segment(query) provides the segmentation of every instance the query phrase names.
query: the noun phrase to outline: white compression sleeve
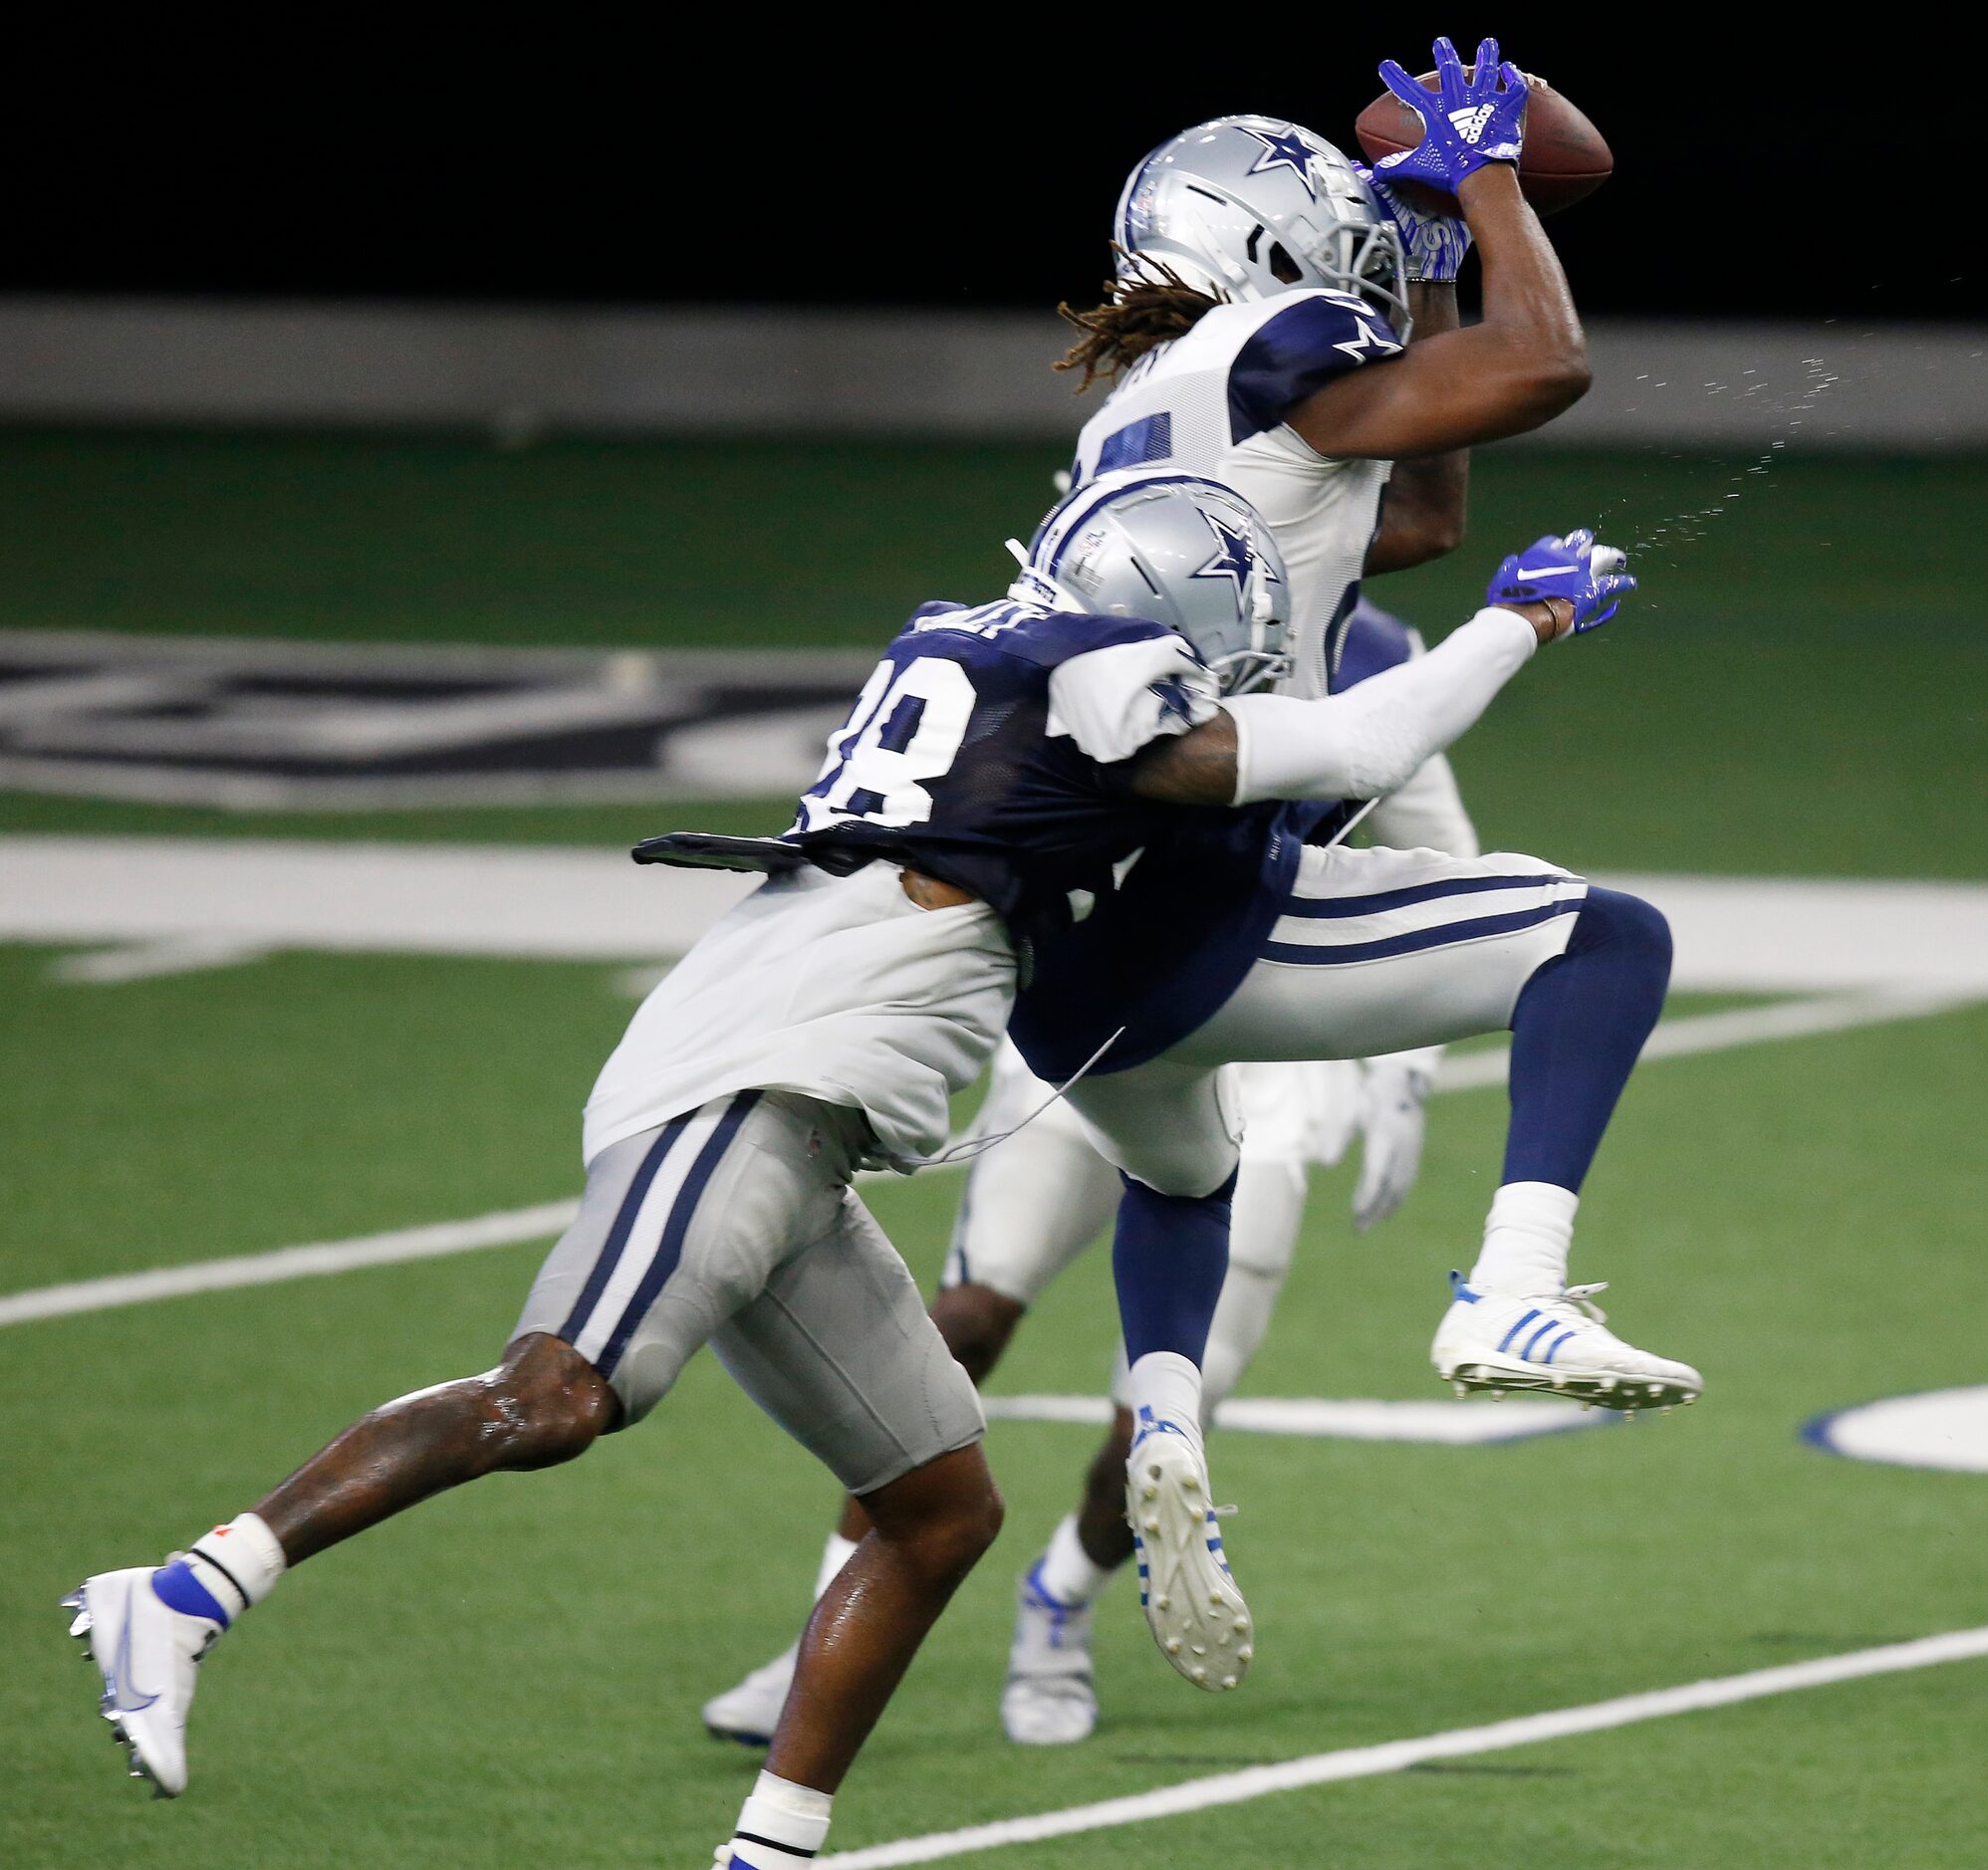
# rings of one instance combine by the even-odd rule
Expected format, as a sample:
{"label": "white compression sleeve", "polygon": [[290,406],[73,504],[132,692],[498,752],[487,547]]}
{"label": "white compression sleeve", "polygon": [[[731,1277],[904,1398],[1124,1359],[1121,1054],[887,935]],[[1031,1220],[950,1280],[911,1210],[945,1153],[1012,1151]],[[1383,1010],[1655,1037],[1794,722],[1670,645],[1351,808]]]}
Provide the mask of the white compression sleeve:
{"label": "white compression sleeve", "polygon": [[1238,783],[1232,803],[1239,806],[1271,799],[1371,799],[1401,787],[1430,756],[1444,749],[1473,725],[1504,684],[1528,661],[1539,644],[1533,624],[1511,610],[1495,606],[1483,609],[1428,653],[1374,675],[1343,694],[1319,699],[1252,695],[1222,702],[1236,726]]}

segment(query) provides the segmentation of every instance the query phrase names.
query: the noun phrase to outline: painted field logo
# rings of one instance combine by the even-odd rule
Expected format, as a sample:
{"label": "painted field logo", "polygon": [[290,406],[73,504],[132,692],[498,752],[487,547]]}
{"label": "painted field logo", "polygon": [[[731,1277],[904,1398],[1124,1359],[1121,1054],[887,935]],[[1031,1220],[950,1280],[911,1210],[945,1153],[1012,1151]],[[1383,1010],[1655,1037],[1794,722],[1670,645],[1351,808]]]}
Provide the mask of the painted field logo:
{"label": "painted field logo", "polygon": [[800,793],[817,775],[829,735],[874,660],[865,652],[598,651],[341,645],[72,632],[0,632],[0,788],[252,811],[746,797]]}
{"label": "painted field logo", "polygon": [[1925,1469],[1988,1474],[1988,1384],[1892,1397],[1820,1416],[1804,1426],[1804,1437],[1828,1452],[1854,1459]]}

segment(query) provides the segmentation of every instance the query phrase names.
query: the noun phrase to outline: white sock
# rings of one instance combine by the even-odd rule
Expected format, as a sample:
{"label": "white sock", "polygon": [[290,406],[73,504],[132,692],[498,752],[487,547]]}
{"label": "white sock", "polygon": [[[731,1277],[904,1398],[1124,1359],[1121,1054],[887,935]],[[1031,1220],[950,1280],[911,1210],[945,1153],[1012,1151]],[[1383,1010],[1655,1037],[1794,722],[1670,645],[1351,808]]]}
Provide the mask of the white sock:
{"label": "white sock", "polygon": [[280,1543],[266,1523],[254,1513],[244,1513],[228,1523],[216,1527],[196,1540],[187,1554],[187,1562],[200,1582],[234,1615],[263,1600],[288,1566]]}
{"label": "white sock", "polygon": [[1559,1293],[1566,1286],[1573,1228],[1580,1197],[1564,1188],[1542,1182],[1521,1182],[1500,1186],[1492,1203],[1480,1254],[1467,1282],[1474,1289],[1512,1295],[1534,1296]]}
{"label": "white sock", "polygon": [[734,1865],[740,1870],[781,1870],[811,1864],[825,1842],[830,1823],[832,1796],[762,1771],[745,1802],[732,1839]]}
{"label": "white sock", "polygon": [[856,1551],[859,1541],[849,1539],[833,1531],[826,1542],[815,1586],[815,1600],[819,1601]]}
{"label": "white sock", "polygon": [[1053,1599],[1067,1605],[1087,1605],[1093,1601],[1114,1573],[1095,1562],[1084,1549],[1078,1530],[1078,1517],[1073,1513],[1060,1522],[1038,1567],[1038,1582]]}
{"label": "white sock", "polygon": [[1141,1411],[1149,1409],[1155,1417],[1169,1420],[1189,1438],[1198,1452],[1202,1446],[1200,1419],[1202,1382],[1200,1369],[1180,1352],[1147,1352],[1130,1365],[1124,1381],[1124,1399],[1134,1415],[1135,1426],[1142,1426]]}

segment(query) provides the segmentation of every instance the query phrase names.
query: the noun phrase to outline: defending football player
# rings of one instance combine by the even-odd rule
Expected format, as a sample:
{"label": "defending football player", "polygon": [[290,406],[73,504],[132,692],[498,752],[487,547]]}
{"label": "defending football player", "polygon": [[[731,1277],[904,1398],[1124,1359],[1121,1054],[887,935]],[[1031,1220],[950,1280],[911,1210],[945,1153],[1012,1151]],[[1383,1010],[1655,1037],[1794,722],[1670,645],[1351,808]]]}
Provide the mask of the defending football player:
{"label": "defending football player", "polygon": [[[1238,486],[1268,519],[1293,579],[1293,694],[1323,696],[1406,657],[1405,633],[1358,608],[1360,576],[1406,568],[1450,551],[1462,533],[1470,446],[1540,425],[1578,398],[1588,383],[1583,340],[1562,268],[1515,184],[1527,84],[1486,40],[1467,79],[1447,39],[1434,49],[1445,98],[1410,173],[1457,190],[1465,220],[1423,211],[1308,129],[1283,119],[1234,116],[1194,126],[1153,150],[1127,177],[1113,223],[1118,272],[1102,307],[1068,315],[1083,335],[1064,364],[1115,385],[1078,440],[1073,481],[1136,464],[1170,464]],[[1229,1275],[1207,1343],[1204,1409],[1233,1387],[1262,1339],[1296,1240],[1309,1165],[1344,1150],[1358,1095],[1366,1129],[1356,1224],[1368,1227],[1396,1207],[1415,1175],[1435,1048],[1368,1060],[1360,1093],[1354,1065],[1242,1065],[1232,1088],[1248,1115]],[[1095,1234],[1118,1191],[1079,1122],[1053,1114],[975,1164],[933,1318],[976,1382],[997,1362],[1025,1309]],[[1090,1598],[1132,1549],[1118,1495],[1123,1443],[1114,1435],[1089,1470],[1083,1512],[1069,1516],[1021,1582],[1003,1721],[1018,1742],[1081,1740],[1096,1722],[1086,1635]],[[1321,814],[1266,811],[1218,851],[1171,846],[1181,869],[1169,887],[1160,850],[1145,855],[1147,905],[1204,898],[1214,874],[1272,897],[1290,885],[1304,838],[1336,829]],[[1480,846],[1440,753],[1384,798],[1368,823],[1380,843],[1474,858]],[[713,1733],[762,1741],[786,1695],[792,1649],[704,1706]],[[1044,1094],[1008,1046],[996,1062],[993,1115],[1032,1108]],[[1475,236],[1484,268],[1483,324],[1460,332],[1454,282]],[[1192,964],[1183,945],[1172,951],[1202,1012],[1213,1010],[1209,984],[1236,978],[1234,961]],[[863,1531],[853,1508],[827,1543],[816,1585],[826,1587]],[[1243,916],[1218,933],[1237,955],[1259,934]],[[1431,102],[1396,66],[1384,68],[1391,89]],[[1131,1061],[1120,1044],[1098,1066],[1109,1073]],[[1458,132],[1450,112],[1478,124],[1475,141]]]}
{"label": "defending football player", "polygon": [[[740,861],[775,872],[705,937],[644,1003],[600,1077],[586,1113],[587,1189],[578,1220],[551,1252],[498,1367],[391,1401],[360,1420],[248,1511],[163,1564],[95,1574],[68,1601],[105,1685],[102,1708],[140,1772],[168,1795],[186,1786],[185,1725],[201,1657],[291,1566],[437,1493],[489,1473],[556,1466],[653,1409],[699,1344],[710,1342],[737,1381],[862,1500],[870,1528],[815,1614],[767,1766],[719,1860],[760,1870],[809,1861],[826,1838],[832,1797],[929,1626],[997,1530],[1001,1506],[979,1448],[983,1424],[974,1390],[924,1313],[908,1274],[848,1185],[860,1162],[915,1165],[943,1139],[947,1097],[985,1064],[1018,979],[1175,818],[1216,818],[1263,764],[1248,717],[1268,706],[1264,746],[1284,747],[1289,708],[1305,709],[1303,738],[1364,748],[1373,728],[1417,763],[1466,727],[1534,650],[1630,584],[1590,540],[1569,551],[1569,599],[1512,587],[1417,665],[1424,675],[1351,719],[1341,701],[1287,702],[1247,692],[1282,667],[1287,581],[1267,532],[1232,492],[1183,474],[1130,474],[1086,489],[1052,515],[1007,601],[923,606],[887,650],[782,839],[675,839],[668,855]],[[1177,1282],[1139,1282],[1123,1320],[1134,1390],[1149,1415],[1145,1538],[1161,1589],[1147,1616],[1181,1672],[1211,1688],[1234,1686],[1250,1660],[1250,1619],[1207,1526],[1208,1485],[1193,1401],[1178,1373],[1196,1368],[1221,1257]],[[1147,1226],[1195,1240],[1204,1210],[1225,1205],[1198,1149],[1139,1192]],[[1283,798],[1310,794],[1289,762],[1272,767]],[[1319,784],[1344,791],[1342,764],[1326,761]]]}
{"label": "defending football player", "polygon": [[[1313,1167],[1338,1162],[1359,1132],[1364,1160],[1353,1208],[1361,1232],[1391,1214],[1414,1179],[1422,1139],[1423,1101],[1442,1050],[1429,1047],[1377,1059],[1236,1065],[1230,1075],[1244,1123],[1227,1269],[1202,1357],[1204,1420],[1240,1381],[1264,1338],[1292,1264]],[[1056,1100],[1006,1040],[998,1049],[975,1134],[1020,1130],[973,1159],[931,1318],[978,1386],[996,1366],[1022,1316],[1110,1223],[1122,1194],[1119,1177],[1069,1100]],[[1001,1718],[1010,1737],[1024,1744],[1064,1744],[1088,1738],[1098,1719],[1090,1649],[1091,1602],[1134,1549],[1124,1508],[1124,1472],[1132,1436],[1130,1409],[1121,1406],[1095,1459],[1082,1472],[1082,1501],[1022,1575]],[[1444,755],[1437,753],[1365,820],[1381,843],[1474,857],[1479,845]],[[798,1658],[798,1642],[702,1707],[703,1722],[715,1736],[764,1747],[780,1717]],[[1363,601],[1350,619],[1333,686],[1336,693],[1423,651],[1414,631]],[[813,1587],[818,1598],[848,1561],[865,1529],[857,1507],[830,1533]]]}

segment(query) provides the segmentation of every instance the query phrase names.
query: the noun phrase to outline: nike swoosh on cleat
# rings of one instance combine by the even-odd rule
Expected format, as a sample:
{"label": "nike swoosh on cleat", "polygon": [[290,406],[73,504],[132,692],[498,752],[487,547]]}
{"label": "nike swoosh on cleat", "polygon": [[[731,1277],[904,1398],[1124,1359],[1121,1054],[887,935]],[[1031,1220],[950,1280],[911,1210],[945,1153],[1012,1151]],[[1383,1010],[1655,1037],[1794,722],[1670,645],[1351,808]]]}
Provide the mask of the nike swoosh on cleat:
{"label": "nike swoosh on cleat", "polygon": [[160,1699],[158,1692],[138,1699],[134,1688],[127,1688],[130,1669],[130,1646],[132,1621],[127,1603],[126,1611],[112,1671],[113,1707],[120,1714],[133,1714],[146,1710]]}
{"label": "nike swoosh on cleat", "polygon": [[1521,568],[1519,576],[1525,579],[1537,579],[1562,576],[1577,576],[1581,569],[1577,567],[1557,567],[1553,568],[1532,569]]}

